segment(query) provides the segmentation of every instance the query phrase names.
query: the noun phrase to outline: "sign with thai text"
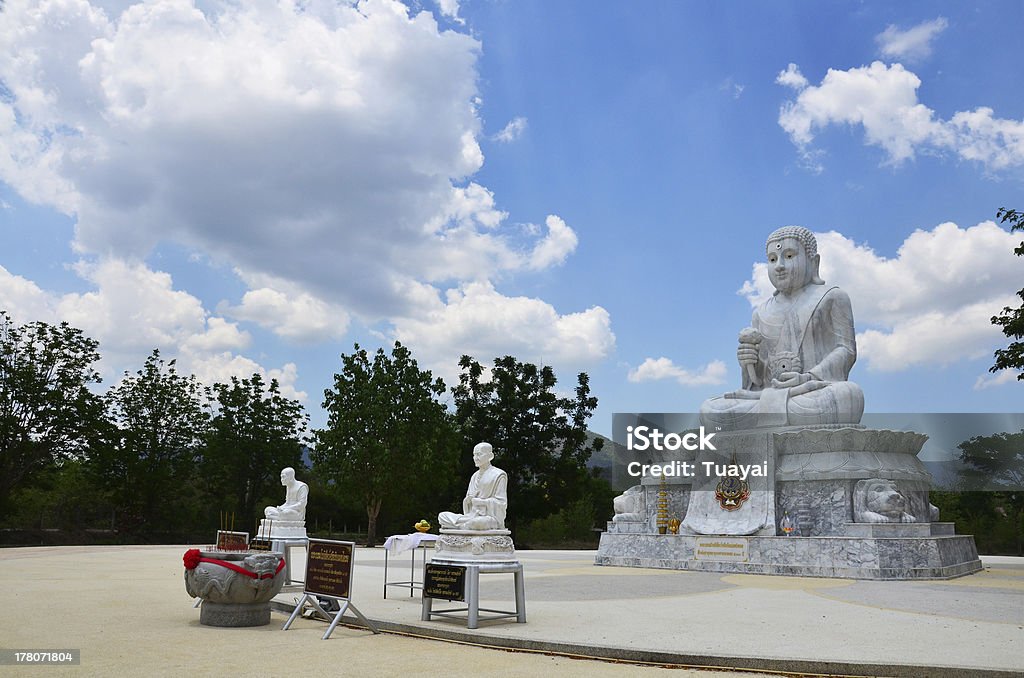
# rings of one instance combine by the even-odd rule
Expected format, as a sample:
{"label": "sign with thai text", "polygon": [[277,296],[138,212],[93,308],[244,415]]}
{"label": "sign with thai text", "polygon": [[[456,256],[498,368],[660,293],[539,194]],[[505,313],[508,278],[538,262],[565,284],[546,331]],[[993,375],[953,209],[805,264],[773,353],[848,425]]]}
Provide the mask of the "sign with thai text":
{"label": "sign with thai text", "polygon": [[467,568],[463,566],[445,565],[429,563],[425,565],[423,595],[427,597],[444,599],[454,601],[465,601],[465,577]]}
{"label": "sign with thai text", "polygon": [[355,547],[354,542],[346,542],[314,539],[310,538],[308,546],[305,576],[304,593],[340,599],[350,599],[350,593]]}
{"label": "sign with thai text", "polygon": [[747,539],[725,536],[705,536],[695,538],[694,560],[742,562],[747,562],[749,558],[749,543]]}
{"label": "sign with thai text", "polygon": [[268,552],[272,550],[272,541],[269,539],[253,538],[249,544],[249,550],[254,551],[259,551]]}
{"label": "sign with thai text", "polygon": [[248,540],[249,534],[246,532],[238,532],[223,530],[217,531],[216,550],[227,551],[245,551],[248,547]]}

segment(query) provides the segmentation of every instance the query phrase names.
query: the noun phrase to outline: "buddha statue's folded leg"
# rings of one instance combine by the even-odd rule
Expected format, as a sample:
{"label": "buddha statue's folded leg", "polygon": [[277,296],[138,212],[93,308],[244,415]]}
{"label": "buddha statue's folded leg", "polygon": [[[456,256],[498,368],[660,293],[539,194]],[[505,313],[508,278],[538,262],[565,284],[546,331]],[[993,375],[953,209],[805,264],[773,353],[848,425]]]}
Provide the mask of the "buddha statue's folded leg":
{"label": "buddha statue's folded leg", "polygon": [[855,382],[831,382],[827,387],[806,393],[790,397],[787,403],[789,425],[842,424],[855,424],[860,422],[864,409],[864,399],[862,390]]}
{"label": "buddha statue's folded leg", "polygon": [[756,414],[759,401],[757,400],[716,397],[703,402],[700,409],[700,424],[711,430],[736,430],[756,427]]}
{"label": "buddha statue's folded leg", "polygon": [[441,512],[438,516],[438,522],[441,527],[452,529],[460,529],[460,521],[463,521],[467,517],[462,514],[451,512]]}

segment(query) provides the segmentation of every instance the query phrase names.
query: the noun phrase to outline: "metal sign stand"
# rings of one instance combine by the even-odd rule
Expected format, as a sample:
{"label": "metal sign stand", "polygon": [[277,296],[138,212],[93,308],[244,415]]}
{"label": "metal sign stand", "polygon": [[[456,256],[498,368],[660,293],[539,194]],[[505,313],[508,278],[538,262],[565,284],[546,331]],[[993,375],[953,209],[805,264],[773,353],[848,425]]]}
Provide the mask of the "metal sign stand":
{"label": "metal sign stand", "polygon": [[351,601],[351,585],[354,563],[355,543],[310,538],[308,542],[306,569],[303,586],[303,595],[281,630],[288,630],[293,622],[300,614],[307,602],[326,619],[332,619],[332,614],[323,609],[317,598],[326,598],[341,603],[340,610],[333,614],[332,620],[322,639],[327,640],[340,622],[346,611],[351,610],[361,622],[375,634],[380,633],[379,629],[359,611]]}
{"label": "metal sign stand", "polygon": [[[320,594],[320,597],[331,598],[343,603],[340,610],[334,614],[333,619],[322,639],[327,640],[340,622],[342,617],[348,609],[351,609],[358,619],[375,634],[380,633],[379,629],[369,620],[348,600]],[[304,592],[295,609],[284,625],[282,630],[287,630],[301,612],[307,601],[326,619],[331,619],[332,615],[327,612],[320,606],[316,596]]]}

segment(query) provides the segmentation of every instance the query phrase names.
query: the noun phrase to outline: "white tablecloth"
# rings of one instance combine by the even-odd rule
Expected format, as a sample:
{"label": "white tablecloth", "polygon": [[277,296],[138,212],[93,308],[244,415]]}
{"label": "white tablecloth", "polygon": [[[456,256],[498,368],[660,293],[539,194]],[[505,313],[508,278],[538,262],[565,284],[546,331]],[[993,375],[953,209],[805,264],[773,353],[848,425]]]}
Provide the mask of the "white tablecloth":
{"label": "white tablecloth", "polygon": [[388,537],[384,544],[384,548],[392,554],[396,555],[412,549],[418,548],[422,543],[426,542],[433,543],[438,539],[438,535],[427,533],[417,532],[405,535],[393,535]]}

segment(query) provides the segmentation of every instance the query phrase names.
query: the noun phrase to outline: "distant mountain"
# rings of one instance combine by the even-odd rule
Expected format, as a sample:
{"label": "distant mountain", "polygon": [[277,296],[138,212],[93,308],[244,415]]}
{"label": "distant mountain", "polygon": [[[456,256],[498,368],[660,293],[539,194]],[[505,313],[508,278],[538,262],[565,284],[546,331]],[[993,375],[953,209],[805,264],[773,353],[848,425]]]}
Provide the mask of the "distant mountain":
{"label": "distant mountain", "polygon": [[932,475],[932,487],[936,489],[950,490],[956,488],[959,478],[959,470],[963,467],[963,463],[955,458],[950,460],[938,461],[921,460],[923,464]]}

